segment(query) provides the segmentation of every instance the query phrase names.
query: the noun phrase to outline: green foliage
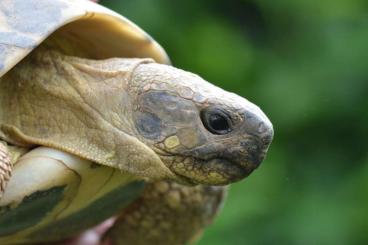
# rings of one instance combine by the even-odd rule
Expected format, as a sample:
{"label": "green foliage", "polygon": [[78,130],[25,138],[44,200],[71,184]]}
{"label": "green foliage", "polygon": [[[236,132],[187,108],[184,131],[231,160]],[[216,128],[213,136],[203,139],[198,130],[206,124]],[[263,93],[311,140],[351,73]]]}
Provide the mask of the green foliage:
{"label": "green foliage", "polygon": [[104,0],[103,4],[116,10],[135,22],[153,36],[168,52],[175,66],[197,73],[213,83],[244,96],[260,106],[270,118],[275,127],[275,138],[267,158],[263,165],[246,180],[233,186],[223,211],[216,221],[205,233],[197,245],[212,244],[364,244],[368,239],[368,184],[368,144],[365,138],[368,134],[368,51],[368,2],[363,0],[318,1],[284,0],[273,1],[259,0],[208,1],[130,0],[120,1]]}

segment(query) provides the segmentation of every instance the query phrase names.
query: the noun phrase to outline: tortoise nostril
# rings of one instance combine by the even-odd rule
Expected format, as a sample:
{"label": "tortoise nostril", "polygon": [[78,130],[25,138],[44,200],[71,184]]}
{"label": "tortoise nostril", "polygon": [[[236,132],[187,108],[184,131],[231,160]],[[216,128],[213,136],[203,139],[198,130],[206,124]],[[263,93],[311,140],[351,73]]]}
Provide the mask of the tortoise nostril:
{"label": "tortoise nostril", "polygon": [[268,129],[268,128],[265,124],[264,122],[260,122],[258,125],[258,133],[262,133],[261,134],[267,131]]}

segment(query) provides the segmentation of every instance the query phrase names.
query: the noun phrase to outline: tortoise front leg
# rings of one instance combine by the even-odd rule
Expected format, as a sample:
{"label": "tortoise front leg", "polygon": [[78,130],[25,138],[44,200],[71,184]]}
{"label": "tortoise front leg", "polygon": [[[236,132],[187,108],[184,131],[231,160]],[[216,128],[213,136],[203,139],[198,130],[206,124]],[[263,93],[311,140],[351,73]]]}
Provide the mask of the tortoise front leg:
{"label": "tortoise front leg", "polygon": [[1,198],[3,193],[5,190],[6,185],[10,178],[12,169],[12,166],[9,153],[7,148],[5,144],[0,141],[0,198]]}
{"label": "tortoise front leg", "polygon": [[200,235],[202,230],[211,222],[221,206],[226,191],[226,187],[210,186],[200,186],[190,187],[167,181],[160,181],[147,186],[142,196],[127,208],[123,212],[112,227],[106,234],[104,244],[114,244],[112,245],[127,244],[143,245],[150,244],[171,245],[185,244],[194,240]]}

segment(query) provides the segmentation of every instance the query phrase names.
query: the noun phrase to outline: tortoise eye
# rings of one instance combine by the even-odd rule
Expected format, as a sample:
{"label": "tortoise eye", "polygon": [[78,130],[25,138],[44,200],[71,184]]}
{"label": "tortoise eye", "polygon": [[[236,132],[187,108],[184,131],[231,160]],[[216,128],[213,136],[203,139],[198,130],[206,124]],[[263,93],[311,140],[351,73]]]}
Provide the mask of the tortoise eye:
{"label": "tortoise eye", "polygon": [[221,135],[227,134],[228,133],[232,131],[232,127],[231,120],[229,116],[224,110],[217,108],[205,108],[201,113],[201,119],[203,124],[208,131],[214,134]]}

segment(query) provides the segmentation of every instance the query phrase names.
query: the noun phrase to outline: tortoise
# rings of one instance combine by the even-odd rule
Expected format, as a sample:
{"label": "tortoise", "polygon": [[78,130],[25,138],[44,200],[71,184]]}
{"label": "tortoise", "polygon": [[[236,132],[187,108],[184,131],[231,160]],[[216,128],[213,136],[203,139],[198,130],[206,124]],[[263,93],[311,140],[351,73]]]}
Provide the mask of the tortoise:
{"label": "tortoise", "polygon": [[197,238],[206,225],[210,223],[220,208],[226,192],[226,185],[245,178],[262,162],[273,137],[272,123],[259,108],[244,98],[216,87],[194,74],[172,67],[169,59],[163,48],[141,29],[123,16],[92,2],[81,0],[2,0],[0,6],[0,244],[51,243],[71,238],[111,217],[117,217],[103,236],[103,244],[184,244]]}

